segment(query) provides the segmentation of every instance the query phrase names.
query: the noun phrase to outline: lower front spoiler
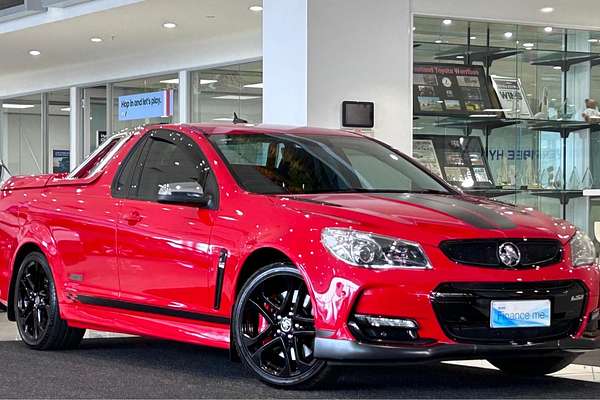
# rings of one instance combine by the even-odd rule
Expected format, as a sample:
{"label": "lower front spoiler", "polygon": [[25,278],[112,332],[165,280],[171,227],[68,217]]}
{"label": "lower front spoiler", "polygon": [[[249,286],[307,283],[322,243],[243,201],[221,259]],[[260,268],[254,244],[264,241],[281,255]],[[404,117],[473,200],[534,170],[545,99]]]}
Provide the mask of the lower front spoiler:
{"label": "lower front spoiler", "polygon": [[589,338],[574,339],[570,338],[539,343],[521,344],[503,344],[497,345],[475,344],[441,344],[426,346],[397,346],[366,344],[352,341],[317,337],[315,341],[314,357],[329,361],[335,364],[374,364],[430,362],[449,360],[457,360],[480,359],[491,357],[506,356],[525,357],[544,353],[567,352],[583,352],[600,349],[600,337],[593,339]]}

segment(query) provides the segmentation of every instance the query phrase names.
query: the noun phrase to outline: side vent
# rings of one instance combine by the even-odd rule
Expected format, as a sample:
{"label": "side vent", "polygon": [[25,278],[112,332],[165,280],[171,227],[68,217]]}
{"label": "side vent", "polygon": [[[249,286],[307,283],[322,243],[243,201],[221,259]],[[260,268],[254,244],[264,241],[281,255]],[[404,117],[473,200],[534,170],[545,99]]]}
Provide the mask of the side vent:
{"label": "side vent", "polygon": [[214,306],[212,307],[216,310],[220,309],[222,290],[225,269],[228,256],[228,253],[226,249],[221,249],[220,252],[218,262],[215,289]]}

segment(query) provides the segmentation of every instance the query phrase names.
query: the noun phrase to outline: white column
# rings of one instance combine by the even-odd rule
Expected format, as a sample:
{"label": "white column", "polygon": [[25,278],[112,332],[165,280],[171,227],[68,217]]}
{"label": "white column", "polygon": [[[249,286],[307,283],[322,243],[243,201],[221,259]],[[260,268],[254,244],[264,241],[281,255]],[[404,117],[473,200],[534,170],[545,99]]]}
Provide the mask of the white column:
{"label": "white column", "polygon": [[178,123],[188,123],[192,122],[191,119],[191,89],[190,71],[184,70],[179,72],[179,86],[178,90],[179,112]]}
{"label": "white column", "polygon": [[49,158],[50,160],[49,151],[49,97],[48,93],[45,92],[40,95],[41,105],[40,109],[41,119],[41,156],[40,163],[41,169],[40,173],[47,173],[53,169],[49,165]]}
{"label": "white column", "polygon": [[263,70],[264,78],[263,119],[265,123],[275,123],[336,128],[341,128],[341,105],[343,100],[362,101],[371,101],[375,103],[375,136],[404,152],[410,153],[412,146],[412,91],[411,82],[412,60],[412,29],[411,2],[404,0],[326,0],[263,0]]}
{"label": "white column", "polygon": [[82,118],[82,114],[83,110],[82,105],[82,89],[75,87],[71,87],[70,90],[70,169],[73,170],[79,165],[82,160],[83,154],[83,141]]}
{"label": "white column", "polygon": [[113,114],[112,116],[113,110],[113,83],[107,83],[106,86],[106,131],[109,136],[113,133]]}
{"label": "white column", "polygon": [[8,115],[4,111],[2,107],[3,102],[0,98],[0,152],[1,156],[0,158],[0,162],[3,162],[8,167],[8,137],[9,133],[8,128]]}

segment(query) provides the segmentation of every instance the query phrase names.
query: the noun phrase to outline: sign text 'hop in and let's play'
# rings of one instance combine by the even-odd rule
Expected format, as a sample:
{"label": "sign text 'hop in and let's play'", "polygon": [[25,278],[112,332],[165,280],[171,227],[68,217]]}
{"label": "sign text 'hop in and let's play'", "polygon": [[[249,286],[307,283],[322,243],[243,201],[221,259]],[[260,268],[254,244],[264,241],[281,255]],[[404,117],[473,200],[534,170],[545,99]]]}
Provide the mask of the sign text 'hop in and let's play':
{"label": "sign text 'hop in and let's play'", "polygon": [[134,94],[119,97],[119,120],[122,121],[134,120],[150,118],[169,117],[173,115],[173,90],[164,90],[155,92]]}

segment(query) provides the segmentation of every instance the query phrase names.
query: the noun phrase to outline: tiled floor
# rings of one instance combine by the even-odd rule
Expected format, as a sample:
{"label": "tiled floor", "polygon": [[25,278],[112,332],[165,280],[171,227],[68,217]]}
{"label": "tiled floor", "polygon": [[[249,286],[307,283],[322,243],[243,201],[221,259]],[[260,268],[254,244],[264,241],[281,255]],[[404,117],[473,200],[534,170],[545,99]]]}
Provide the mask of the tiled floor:
{"label": "tiled floor", "polygon": [[[600,367],[576,364],[572,364],[566,368],[552,375],[560,378],[590,382],[600,383]],[[7,341],[18,340],[18,334],[14,323],[7,321],[5,313],[0,313],[0,341]],[[445,362],[449,364],[488,369],[496,369],[485,360],[473,360],[471,361],[457,361]],[[88,331],[85,338],[96,338],[121,337],[126,335],[115,334],[93,331]],[[596,351],[597,357],[600,360],[600,351]]]}
{"label": "tiled floor", "polygon": [[[568,379],[578,380],[582,381],[600,383],[600,367],[576,364],[572,364],[560,371],[551,375],[553,376]],[[447,364],[458,365],[488,369],[497,369],[485,360],[473,360],[471,361],[454,361],[446,362]],[[597,352],[599,358],[600,356],[600,352]]]}
{"label": "tiled floor", "polygon": [[[6,313],[2,312],[0,315],[0,341],[19,340],[19,337],[16,326],[14,323],[7,320]],[[102,338],[121,337],[125,337],[128,335],[125,335],[110,333],[94,331],[87,331],[85,338]]]}

